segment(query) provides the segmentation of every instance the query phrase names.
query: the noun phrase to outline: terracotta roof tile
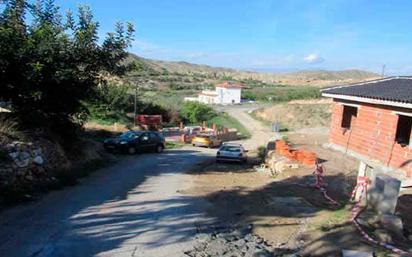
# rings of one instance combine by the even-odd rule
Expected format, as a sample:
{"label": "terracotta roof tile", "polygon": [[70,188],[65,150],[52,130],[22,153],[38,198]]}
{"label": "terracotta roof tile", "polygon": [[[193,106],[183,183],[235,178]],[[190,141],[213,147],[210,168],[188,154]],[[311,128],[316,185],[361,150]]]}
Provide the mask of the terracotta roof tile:
{"label": "terracotta roof tile", "polygon": [[227,88],[243,88],[243,86],[242,85],[238,83],[232,82],[226,81],[228,82],[224,82],[216,85],[216,87]]}

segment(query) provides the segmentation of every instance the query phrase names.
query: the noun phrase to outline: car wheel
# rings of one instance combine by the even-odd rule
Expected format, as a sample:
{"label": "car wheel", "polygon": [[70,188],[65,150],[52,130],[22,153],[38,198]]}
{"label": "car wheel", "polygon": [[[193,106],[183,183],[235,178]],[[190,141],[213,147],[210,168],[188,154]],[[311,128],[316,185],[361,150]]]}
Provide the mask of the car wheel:
{"label": "car wheel", "polygon": [[164,149],[165,148],[161,145],[158,145],[156,149],[157,154],[158,153],[162,153]]}
{"label": "car wheel", "polygon": [[131,146],[132,147],[129,147],[127,151],[129,155],[130,154],[132,155],[136,153],[136,148]]}

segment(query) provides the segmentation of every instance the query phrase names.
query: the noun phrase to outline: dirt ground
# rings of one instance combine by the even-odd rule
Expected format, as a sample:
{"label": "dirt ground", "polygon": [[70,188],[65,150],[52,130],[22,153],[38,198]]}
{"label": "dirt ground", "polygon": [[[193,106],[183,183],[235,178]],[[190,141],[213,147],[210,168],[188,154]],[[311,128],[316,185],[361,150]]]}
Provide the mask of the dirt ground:
{"label": "dirt ground", "polygon": [[322,127],[329,126],[331,117],[331,101],[329,100],[319,99],[321,100],[302,100],[285,103],[276,104],[267,108],[262,108],[255,111],[254,114],[257,118],[271,123],[274,122],[279,122],[282,129],[294,130],[303,128]]}
{"label": "dirt ground", "polygon": [[276,253],[296,253],[302,256],[340,256],[341,250],[346,249],[365,251],[374,251],[377,256],[396,256],[365,242],[350,221],[350,211],[352,206],[349,202],[350,194],[355,184],[358,163],[355,159],[322,147],[327,141],[327,134],[324,129],[310,131],[310,135],[305,131],[290,133],[286,135],[292,146],[316,151],[320,159],[324,160],[324,165],[326,172],[325,180],[327,184],[328,195],[340,204],[334,205],[326,199],[320,191],[310,186],[315,181],[312,172],[314,168],[302,166],[297,169],[285,171],[275,177],[263,172],[255,171],[253,162],[246,165],[206,163],[193,173],[194,185],[186,194],[205,197],[210,203],[208,210],[209,215],[217,218],[226,224],[231,224],[235,226],[253,225],[253,232],[260,236],[270,243]]}

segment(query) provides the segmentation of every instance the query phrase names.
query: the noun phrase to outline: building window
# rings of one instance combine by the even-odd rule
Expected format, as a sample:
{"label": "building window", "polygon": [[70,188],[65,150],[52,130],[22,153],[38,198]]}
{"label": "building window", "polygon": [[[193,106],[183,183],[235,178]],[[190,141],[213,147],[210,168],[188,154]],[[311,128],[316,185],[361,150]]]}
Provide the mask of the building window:
{"label": "building window", "polygon": [[397,125],[395,141],[401,145],[404,146],[409,145],[410,139],[411,130],[412,126],[412,117],[401,115],[398,116],[398,121]]}
{"label": "building window", "polygon": [[344,105],[342,120],[341,127],[346,129],[350,129],[351,127],[352,119],[355,117],[357,117],[357,107],[350,106]]}

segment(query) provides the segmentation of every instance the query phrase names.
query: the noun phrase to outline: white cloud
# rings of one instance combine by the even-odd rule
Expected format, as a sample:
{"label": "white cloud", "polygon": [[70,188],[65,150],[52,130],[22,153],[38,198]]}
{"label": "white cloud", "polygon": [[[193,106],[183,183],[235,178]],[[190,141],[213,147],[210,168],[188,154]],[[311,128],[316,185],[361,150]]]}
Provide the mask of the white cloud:
{"label": "white cloud", "polygon": [[323,58],[317,54],[313,53],[308,55],[303,58],[304,61],[310,64],[314,64],[321,63],[324,61],[324,58]]}

